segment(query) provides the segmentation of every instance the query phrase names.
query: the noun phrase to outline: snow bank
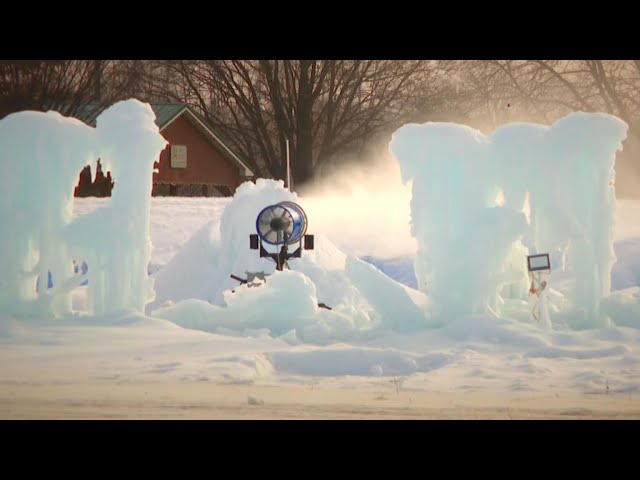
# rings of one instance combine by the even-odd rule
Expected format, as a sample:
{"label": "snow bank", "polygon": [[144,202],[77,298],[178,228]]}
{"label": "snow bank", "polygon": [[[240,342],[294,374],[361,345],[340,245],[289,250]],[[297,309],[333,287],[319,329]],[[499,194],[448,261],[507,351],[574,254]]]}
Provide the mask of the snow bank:
{"label": "snow bank", "polygon": [[454,362],[458,355],[442,353],[419,355],[392,349],[364,348],[356,348],[348,346],[334,346],[321,349],[310,349],[302,347],[288,351],[274,351],[267,356],[277,370],[286,373],[315,376],[338,376],[347,375],[370,376],[384,376],[409,375],[419,372],[424,372],[443,367]]}
{"label": "snow bank", "polygon": [[[408,292],[408,288],[391,279],[369,264],[343,253],[323,235],[316,235],[314,251],[304,251],[301,258],[289,260],[291,271],[277,272],[272,260],[260,258],[257,251],[249,249],[249,235],[255,232],[255,218],[264,207],[285,200],[295,201],[304,208],[304,201],[285,189],[281,181],[258,179],[255,184],[248,182],[240,186],[231,202],[225,208],[219,225],[212,223],[202,228],[168,264],[155,275],[157,298],[150,308],[154,316],[166,318],[186,327],[215,331],[221,328],[243,331],[247,329],[265,328],[275,336],[284,335],[293,330],[287,338],[292,342],[301,340],[320,343],[358,338],[388,330],[419,329],[425,325],[423,309]],[[263,271],[267,274],[266,283],[259,287],[240,286],[230,275],[246,278],[247,272]],[[313,219],[309,219],[309,233],[313,233]],[[330,306],[332,310],[318,308],[319,303]],[[189,301],[188,298],[195,298],[208,303]],[[168,301],[176,305],[162,308]]]}

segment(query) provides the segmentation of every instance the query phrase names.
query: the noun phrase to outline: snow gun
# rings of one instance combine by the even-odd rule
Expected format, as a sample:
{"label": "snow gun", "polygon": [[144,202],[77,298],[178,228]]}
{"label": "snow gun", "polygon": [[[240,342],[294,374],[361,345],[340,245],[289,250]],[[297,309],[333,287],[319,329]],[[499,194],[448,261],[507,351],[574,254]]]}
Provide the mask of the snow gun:
{"label": "snow gun", "polygon": [[[306,213],[298,204],[288,201],[284,201],[273,205],[268,206],[261,210],[256,219],[256,234],[250,234],[249,239],[250,250],[259,250],[260,258],[268,258],[275,262],[277,271],[281,271],[285,268],[289,269],[288,260],[292,258],[300,258],[303,250],[314,250],[314,236],[306,233],[308,224]],[[253,279],[257,277],[266,283],[266,275],[262,272],[246,272],[248,279],[243,279],[234,275],[230,277],[249,286],[257,286],[261,283],[254,283]],[[276,246],[277,252],[271,252],[266,249],[265,245]],[[289,253],[289,247],[298,243],[297,249]],[[323,303],[318,303],[319,307],[330,310],[332,309]]]}

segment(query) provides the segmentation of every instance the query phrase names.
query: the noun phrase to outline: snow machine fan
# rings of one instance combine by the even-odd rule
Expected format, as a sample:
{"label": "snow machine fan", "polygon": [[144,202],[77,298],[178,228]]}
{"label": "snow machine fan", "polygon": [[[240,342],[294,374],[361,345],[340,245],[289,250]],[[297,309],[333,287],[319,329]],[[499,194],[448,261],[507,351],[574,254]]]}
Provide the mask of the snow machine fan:
{"label": "snow machine fan", "polygon": [[[289,201],[284,201],[279,203],[265,207],[258,215],[256,221],[256,228],[257,234],[250,234],[250,249],[259,250],[261,258],[271,258],[276,264],[276,269],[281,270],[288,267],[288,258],[300,258],[302,250],[314,250],[314,236],[306,234],[307,228],[307,216],[303,209],[296,203]],[[278,252],[270,252],[266,250],[263,244],[280,247]],[[293,252],[289,252],[289,246],[299,242],[298,248]]]}
{"label": "snow machine fan", "polygon": [[272,245],[290,245],[297,242],[305,235],[307,227],[307,218],[303,209],[298,205],[292,202],[285,201],[265,208],[260,212],[256,220],[256,230],[262,242]]}
{"label": "snow machine fan", "polygon": [[[306,234],[307,228],[307,216],[303,209],[296,203],[289,201],[284,201],[273,205],[268,206],[261,210],[256,219],[256,228],[257,234],[249,234],[250,250],[260,250],[260,258],[268,258],[275,262],[277,271],[281,271],[285,268],[289,269],[288,260],[292,258],[300,258],[303,250],[314,250],[314,235]],[[257,276],[266,280],[264,272],[247,272],[247,280],[231,274],[231,278],[249,286],[258,286],[250,282]],[[279,247],[279,251],[273,252],[266,250],[263,244]],[[294,252],[289,252],[289,246],[299,242],[298,248]],[[332,309],[323,303],[318,303],[319,308]]]}

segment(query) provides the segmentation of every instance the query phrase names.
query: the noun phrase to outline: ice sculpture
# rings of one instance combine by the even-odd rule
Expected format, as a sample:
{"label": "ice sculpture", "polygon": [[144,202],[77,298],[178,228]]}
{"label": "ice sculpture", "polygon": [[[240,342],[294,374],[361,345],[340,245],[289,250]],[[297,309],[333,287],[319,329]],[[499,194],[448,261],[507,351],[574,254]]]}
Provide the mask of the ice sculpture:
{"label": "ice sculpture", "polygon": [[[153,299],[153,288],[146,270],[150,256],[149,213],[153,165],[166,143],[154,122],[155,116],[150,106],[134,99],[113,104],[98,117],[95,129],[73,118],[67,118],[55,112],[20,112],[8,116],[0,122],[0,219],[3,226],[0,236],[0,273],[0,310],[15,313],[60,316],[70,313],[70,292],[88,279],[88,296],[91,313],[102,314],[128,309],[143,311],[144,305]],[[117,182],[109,205],[72,222],[73,190],[81,168],[99,158],[112,173]],[[86,275],[75,275],[74,262],[84,261],[90,266]]]}
{"label": "ice sculpture", "polygon": [[[600,321],[599,299],[609,293],[611,271],[615,258],[613,254],[613,217],[615,202],[613,182],[615,155],[626,135],[627,125],[615,116],[597,113],[573,113],[549,126],[522,123],[505,125],[488,136],[469,127],[448,123],[408,124],[394,133],[389,149],[399,162],[404,183],[412,181],[412,233],[419,242],[415,268],[420,290],[429,294],[435,305],[434,315],[446,318],[462,314],[500,312],[501,295],[522,296],[526,254],[540,251],[557,252],[562,262],[554,268],[565,268],[567,255],[571,257],[575,283],[571,296],[572,305],[578,311],[579,323],[590,324]],[[527,206],[530,210],[529,219],[525,214]]]}

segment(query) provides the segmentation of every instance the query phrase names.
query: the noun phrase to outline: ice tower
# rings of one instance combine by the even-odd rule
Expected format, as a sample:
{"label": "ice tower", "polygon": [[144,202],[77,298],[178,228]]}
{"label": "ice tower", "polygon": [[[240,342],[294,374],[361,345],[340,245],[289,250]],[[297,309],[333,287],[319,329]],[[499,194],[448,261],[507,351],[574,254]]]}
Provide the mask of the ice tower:
{"label": "ice tower", "polygon": [[[73,118],[67,118],[55,112],[21,112],[9,115],[0,122],[0,225],[0,312],[61,316],[71,312],[70,292],[86,280],[74,273],[73,261],[86,261],[89,266],[88,279],[88,295],[91,312],[100,314],[129,309],[143,311],[144,305],[153,299],[153,287],[146,271],[150,255],[149,214],[153,165],[166,143],[154,121],[155,117],[150,106],[133,99],[114,104],[98,117],[95,129]],[[109,205],[72,221],[73,192],[79,173],[85,165],[95,162],[99,157],[117,181]],[[47,281],[49,275],[52,279],[52,288]]]}
{"label": "ice tower", "polygon": [[[626,135],[627,125],[615,116],[597,113],[573,113],[549,126],[522,123],[505,125],[489,136],[466,126],[449,123],[408,124],[394,133],[389,149],[399,162],[404,183],[412,182],[412,233],[419,243],[415,267],[419,289],[429,295],[434,303],[433,316],[445,319],[455,315],[493,312],[499,314],[504,296],[523,297],[526,280],[525,260],[528,252],[548,251],[561,260],[553,268],[565,268],[568,254],[576,278],[570,298],[576,324],[587,326],[601,322],[598,300],[609,293],[611,272],[615,258],[613,254],[614,172],[615,155]],[[527,206],[530,210],[529,218],[524,214]]]}

